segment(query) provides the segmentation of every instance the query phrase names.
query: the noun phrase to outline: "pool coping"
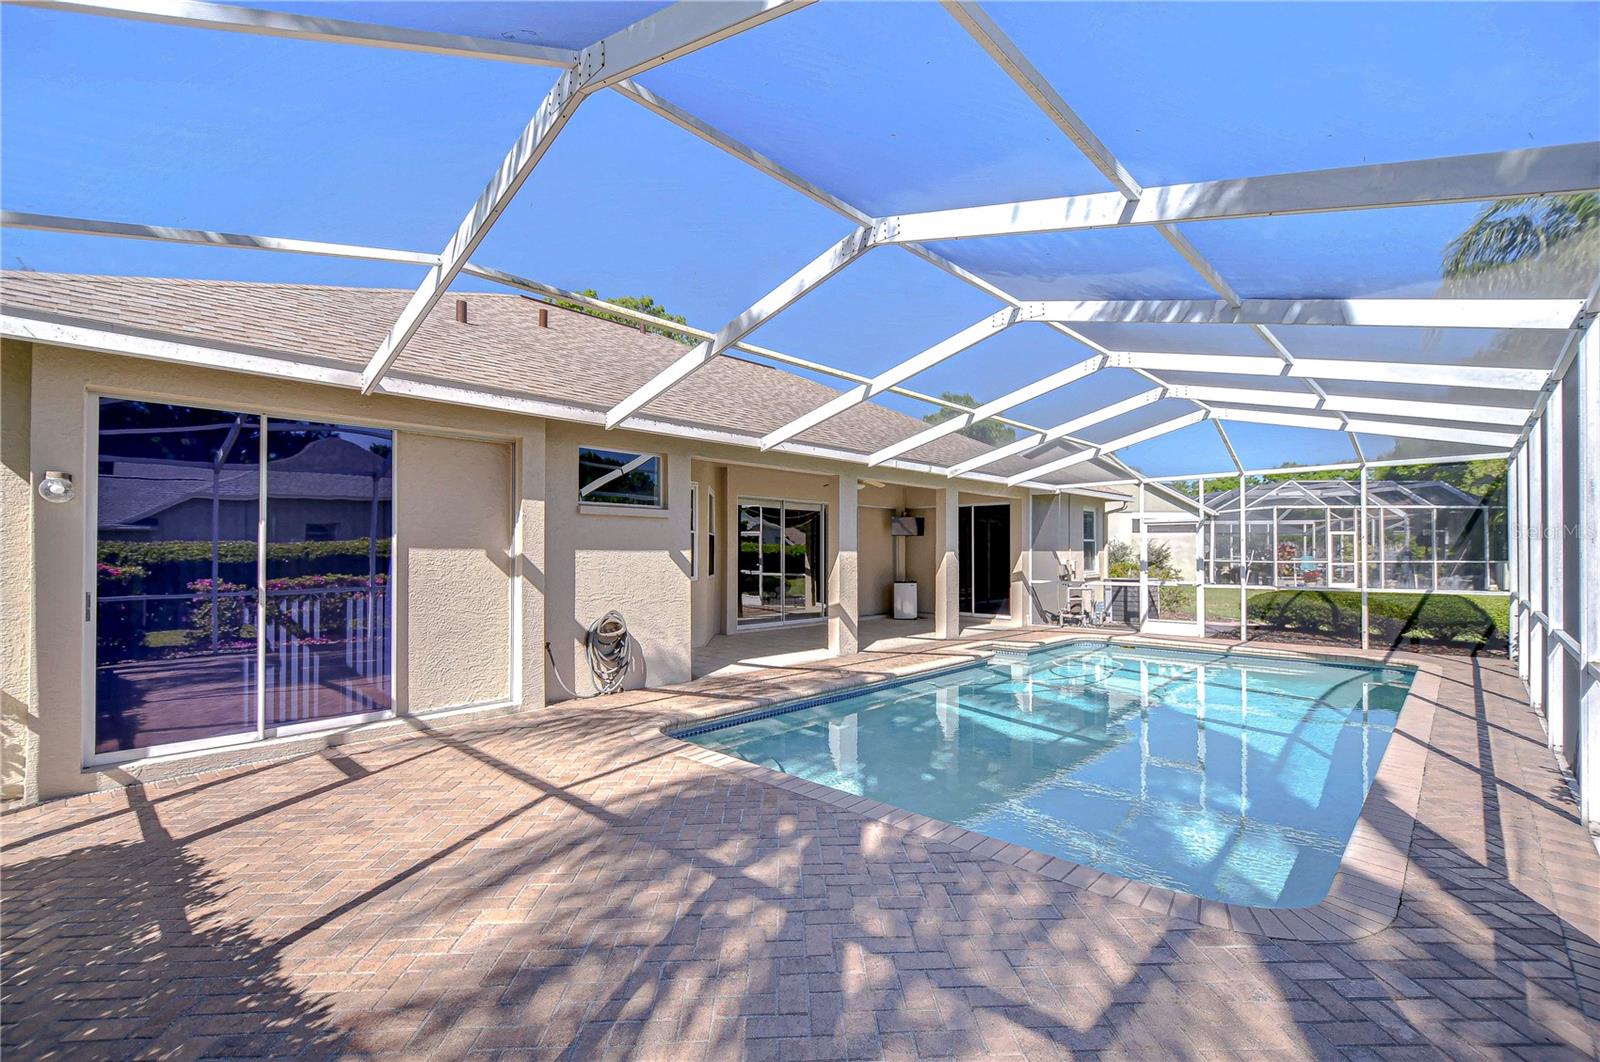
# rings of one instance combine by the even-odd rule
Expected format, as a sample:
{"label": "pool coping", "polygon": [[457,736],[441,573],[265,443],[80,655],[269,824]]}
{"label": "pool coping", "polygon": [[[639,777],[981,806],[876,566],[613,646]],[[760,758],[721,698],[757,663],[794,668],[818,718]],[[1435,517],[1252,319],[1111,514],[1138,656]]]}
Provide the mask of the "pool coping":
{"label": "pool coping", "polygon": [[[1001,638],[941,648],[939,661],[911,663],[887,679],[876,673],[809,696],[751,694],[747,702],[730,708],[725,699],[706,712],[680,711],[632,729],[632,737],[690,759],[1003,864],[1009,865],[1105,898],[1207,926],[1266,938],[1316,942],[1352,941],[1374,934],[1389,926],[1397,916],[1410,863],[1411,839],[1422,791],[1442,673],[1434,662],[1414,654],[1119,633],[1019,631],[1045,637]],[[981,662],[1002,650],[1033,652],[1074,641],[1092,641],[1158,648],[1213,649],[1265,656],[1314,657],[1335,662],[1400,664],[1417,670],[1326,897],[1314,905],[1296,908],[1268,908],[1204,899],[1056,857],[898,807],[830,788],[682,740],[672,732],[723,720],[860,693],[867,688],[926,678]],[[848,679],[852,673],[842,668],[836,674]]]}

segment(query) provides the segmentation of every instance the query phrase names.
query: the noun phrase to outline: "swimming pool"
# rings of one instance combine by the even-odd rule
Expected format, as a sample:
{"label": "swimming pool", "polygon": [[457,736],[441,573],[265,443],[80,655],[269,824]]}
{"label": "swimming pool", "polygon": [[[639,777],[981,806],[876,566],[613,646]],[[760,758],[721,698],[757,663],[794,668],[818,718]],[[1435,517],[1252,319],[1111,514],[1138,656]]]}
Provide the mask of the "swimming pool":
{"label": "swimming pool", "polygon": [[970,667],[680,730],[682,739],[833,788],[884,802],[1050,855],[1203,898],[1267,907],[1307,907],[1326,896],[1415,674],[1413,669],[1244,653],[1106,644],[1099,641],[994,657]]}

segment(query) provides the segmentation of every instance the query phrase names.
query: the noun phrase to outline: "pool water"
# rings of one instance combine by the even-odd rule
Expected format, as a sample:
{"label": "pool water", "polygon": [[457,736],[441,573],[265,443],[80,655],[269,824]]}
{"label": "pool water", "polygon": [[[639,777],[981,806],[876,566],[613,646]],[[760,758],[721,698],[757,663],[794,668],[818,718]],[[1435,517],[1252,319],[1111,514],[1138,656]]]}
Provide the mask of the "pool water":
{"label": "pool water", "polygon": [[1259,906],[1290,907],[1313,905],[1326,895],[1409,688],[1415,670],[1243,653],[1108,645],[1094,642],[996,658],[964,668],[743,721],[724,721],[680,732],[683,739],[851,794],[858,794],[1054,856],[1204,898]]}

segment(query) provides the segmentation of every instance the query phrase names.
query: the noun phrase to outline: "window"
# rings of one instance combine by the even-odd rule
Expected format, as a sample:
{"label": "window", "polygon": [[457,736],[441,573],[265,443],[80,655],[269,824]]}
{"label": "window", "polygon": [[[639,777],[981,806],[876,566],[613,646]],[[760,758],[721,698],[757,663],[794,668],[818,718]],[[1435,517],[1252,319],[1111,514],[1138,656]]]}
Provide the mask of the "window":
{"label": "window", "polygon": [[661,459],[659,455],[624,452],[585,447],[579,447],[579,493],[581,502],[587,503],[637,506],[663,508],[661,480]]}
{"label": "window", "polygon": [[1098,557],[1099,543],[1097,531],[1096,511],[1092,509],[1085,509],[1082,514],[1083,518],[1083,541],[1084,569],[1085,573],[1098,573]]}
{"label": "window", "polygon": [[716,496],[714,491],[708,491],[707,514],[707,574],[711,577],[716,577],[717,551],[717,526]]}
{"label": "window", "polygon": [[698,501],[699,495],[699,484],[691,482],[689,496],[689,537],[688,554],[690,562],[690,578],[697,581],[700,577],[698,541],[699,529]]}

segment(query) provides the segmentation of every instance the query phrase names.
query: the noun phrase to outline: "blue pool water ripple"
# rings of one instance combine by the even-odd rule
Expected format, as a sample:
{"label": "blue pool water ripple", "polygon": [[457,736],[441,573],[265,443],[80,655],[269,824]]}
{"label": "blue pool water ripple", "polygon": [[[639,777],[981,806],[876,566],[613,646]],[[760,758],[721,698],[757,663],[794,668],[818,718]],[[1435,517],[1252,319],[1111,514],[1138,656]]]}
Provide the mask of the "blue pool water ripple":
{"label": "blue pool water ripple", "polygon": [[852,794],[865,796],[1052,855],[1205,898],[1274,907],[1306,906],[1325,896],[1410,686],[1412,670],[1216,652],[1079,644],[1026,657],[1006,659],[695,735],[688,740]]}

